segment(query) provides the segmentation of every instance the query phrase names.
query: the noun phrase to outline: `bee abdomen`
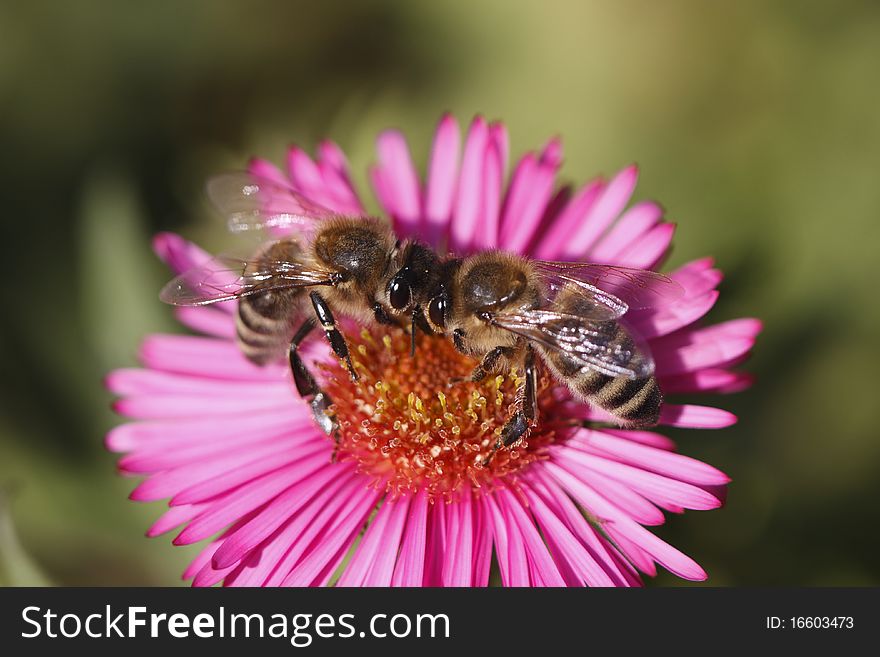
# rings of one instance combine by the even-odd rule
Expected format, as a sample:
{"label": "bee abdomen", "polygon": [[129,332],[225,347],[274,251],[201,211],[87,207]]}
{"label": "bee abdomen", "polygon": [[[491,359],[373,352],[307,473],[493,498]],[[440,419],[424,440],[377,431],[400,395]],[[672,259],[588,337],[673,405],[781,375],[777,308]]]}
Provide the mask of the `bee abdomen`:
{"label": "bee abdomen", "polygon": [[658,423],[662,401],[662,397],[656,378],[652,376],[633,379],[623,376],[611,377],[595,371],[587,371],[574,382],[576,391],[629,426],[652,426]]}
{"label": "bee abdomen", "polygon": [[[546,353],[546,361],[569,386],[574,393],[607,411],[626,426],[652,426],[658,423],[662,401],[662,397],[656,378],[652,376],[633,378],[625,376],[610,376],[593,369],[585,368],[583,362],[559,352]],[[628,363],[620,363],[630,365],[638,363],[643,357],[626,331],[619,325],[609,325],[603,328],[609,331],[608,348],[618,348],[631,354]]]}
{"label": "bee abdomen", "polygon": [[282,353],[292,334],[292,320],[291,313],[293,301],[299,292],[298,290],[268,291],[239,299],[236,321],[236,330],[239,346],[244,356],[256,364],[262,365],[277,359]]}

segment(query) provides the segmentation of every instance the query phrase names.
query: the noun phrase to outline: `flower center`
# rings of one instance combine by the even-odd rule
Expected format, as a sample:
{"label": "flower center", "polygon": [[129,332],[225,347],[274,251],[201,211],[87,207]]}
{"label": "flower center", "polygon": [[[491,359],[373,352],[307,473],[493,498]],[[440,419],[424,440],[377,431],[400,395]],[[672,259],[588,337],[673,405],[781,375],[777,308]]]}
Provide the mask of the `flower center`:
{"label": "flower center", "polygon": [[478,489],[492,485],[497,478],[512,474],[539,458],[558,433],[549,418],[558,417],[552,382],[545,374],[539,377],[538,394],[540,417],[544,418],[525,438],[513,446],[496,449],[501,429],[517,406],[516,390],[524,379],[516,370],[475,382],[468,379],[477,361],[456,351],[450,341],[441,337],[419,336],[415,357],[410,357],[410,337],[402,331],[374,334],[364,330],[359,340],[349,339],[352,359],[360,379],[354,383],[340,364],[322,365],[325,389],[334,402],[333,408],[340,430],[338,458],[356,460],[361,471],[387,482],[388,490],[396,494],[425,490],[431,498],[452,498],[463,485]]}

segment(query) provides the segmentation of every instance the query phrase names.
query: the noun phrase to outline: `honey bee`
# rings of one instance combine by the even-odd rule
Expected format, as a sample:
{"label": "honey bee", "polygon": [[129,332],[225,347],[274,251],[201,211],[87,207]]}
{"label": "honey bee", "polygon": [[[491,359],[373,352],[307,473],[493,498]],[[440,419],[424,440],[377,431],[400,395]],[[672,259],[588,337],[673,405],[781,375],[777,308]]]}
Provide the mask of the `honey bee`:
{"label": "honey bee", "polygon": [[218,256],[172,280],[160,293],[161,300],[176,305],[200,305],[237,300],[236,333],[243,355],[260,366],[287,356],[298,393],[310,403],[317,423],[329,435],[337,436],[337,425],[327,412],[332,402],[306,366],[299,353],[300,343],[320,325],[334,353],[344,362],[353,380],[357,379],[345,338],[337,327],[334,309],[360,322],[408,327],[414,355],[417,330],[449,337],[460,352],[479,359],[469,379],[478,382],[495,370],[516,367],[525,373],[513,413],[503,427],[493,451],[521,440],[538,422],[538,358],[576,397],[608,411],[622,426],[645,427],[658,423],[662,400],[649,351],[627,327],[624,316],[630,309],[650,307],[660,299],[673,300],[684,292],[677,283],[657,272],[601,264],[536,261],[500,251],[487,251],[463,257],[441,256],[417,240],[398,240],[387,222],[376,218],[340,216],[302,196],[290,184],[242,173],[221,176],[210,181],[207,192],[234,232],[262,231],[283,236],[263,243],[248,259]]}
{"label": "honey bee", "polygon": [[469,379],[478,382],[492,372],[515,366],[524,373],[524,381],[517,393],[516,409],[503,427],[493,450],[516,443],[538,422],[538,366],[535,358],[539,356],[556,379],[565,384],[575,397],[604,409],[623,426],[648,427],[658,423],[662,400],[649,351],[621,320],[630,308],[648,308],[661,299],[672,300],[682,295],[683,289],[671,279],[657,272],[598,264],[535,261],[500,251],[487,251],[461,258],[449,258],[440,264],[440,275],[429,295],[426,318],[432,331],[450,336],[459,352],[481,359]]}
{"label": "honey bee", "polygon": [[430,248],[412,240],[398,241],[387,223],[377,218],[340,216],[306,198],[288,184],[243,173],[223,175],[209,181],[208,196],[227,218],[232,232],[260,231],[293,233],[264,243],[248,258],[219,256],[178,276],[164,287],[159,297],[169,304],[190,306],[237,300],[236,330],[238,344],[244,356],[260,366],[287,357],[298,393],[309,402],[318,425],[329,435],[336,435],[337,425],[327,412],[332,402],[314,378],[298,352],[302,341],[319,325],[336,355],[344,362],[353,380],[357,379],[346,340],[338,328],[333,309],[359,321],[405,326],[409,322],[414,350],[417,325],[428,326],[421,313],[428,290],[436,284],[440,260]]}

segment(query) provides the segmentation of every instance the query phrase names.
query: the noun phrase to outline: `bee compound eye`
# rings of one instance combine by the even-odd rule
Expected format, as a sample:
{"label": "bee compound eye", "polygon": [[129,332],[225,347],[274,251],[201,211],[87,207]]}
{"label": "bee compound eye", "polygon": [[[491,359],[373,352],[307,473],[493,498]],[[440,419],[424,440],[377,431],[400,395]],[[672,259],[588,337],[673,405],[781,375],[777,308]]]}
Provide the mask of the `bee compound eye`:
{"label": "bee compound eye", "polygon": [[389,301],[394,309],[399,310],[406,308],[410,301],[411,295],[410,288],[408,284],[396,278],[391,283],[389,287]]}
{"label": "bee compound eye", "polygon": [[430,321],[437,326],[445,327],[446,302],[443,297],[436,297],[431,300],[428,308]]}

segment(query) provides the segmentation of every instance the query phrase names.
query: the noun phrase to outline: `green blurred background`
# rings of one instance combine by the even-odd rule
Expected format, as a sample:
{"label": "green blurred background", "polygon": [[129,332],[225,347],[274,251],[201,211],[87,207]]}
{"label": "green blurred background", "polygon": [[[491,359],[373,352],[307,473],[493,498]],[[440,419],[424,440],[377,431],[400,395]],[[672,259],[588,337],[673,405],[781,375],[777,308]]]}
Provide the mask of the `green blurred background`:
{"label": "green blurred background", "polygon": [[[759,377],[755,388],[735,396],[708,400],[737,412],[740,424],[722,431],[670,431],[685,453],[707,460],[733,476],[726,508],[674,517],[657,532],[705,565],[713,585],[880,585],[880,438],[877,403],[880,188],[880,4],[873,2],[535,2],[495,1],[415,2],[401,0],[361,2],[0,2],[0,137],[5,319],[0,325],[3,363],[0,456],[0,583],[73,585],[174,584],[195,550],[142,536],[163,505],[136,504],[125,499],[134,482],[115,476],[114,458],[101,447],[104,433],[116,423],[100,378],[113,367],[132,364],[140,337],[157,330],[179,330],[155,295],[168,274],[150,253],[149,236],[159,230],[176,230],[213,248],[224,238],[221,223],[204,202],[203,180],[219,171],[240,167],[252,153],[279,161],[291,141],[310,148],[327,135],[348,151],[362,193],[377,131],[396,125],[410,138],[415,162],[425,163],[432,130],[441,112],[452,109],[464,124],[477,112],[508,123],[514,156],[559,133],[565,141],[564,179],[579,182],[637,160],[642,172],[637,198],[658,198],[679,226],[671,265],[711,253],[727,274],[712,320],[758,315],[767,324],[747,368]],[[663,573],[653,584],[679,583]]]}

